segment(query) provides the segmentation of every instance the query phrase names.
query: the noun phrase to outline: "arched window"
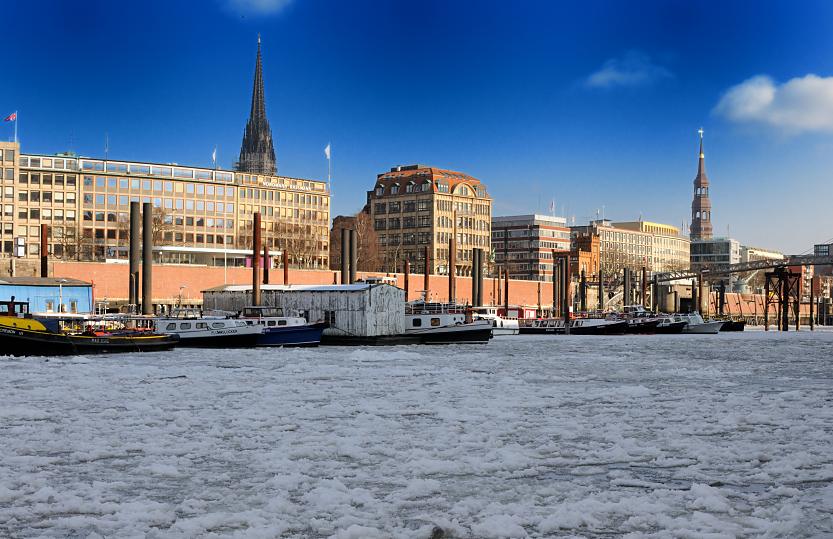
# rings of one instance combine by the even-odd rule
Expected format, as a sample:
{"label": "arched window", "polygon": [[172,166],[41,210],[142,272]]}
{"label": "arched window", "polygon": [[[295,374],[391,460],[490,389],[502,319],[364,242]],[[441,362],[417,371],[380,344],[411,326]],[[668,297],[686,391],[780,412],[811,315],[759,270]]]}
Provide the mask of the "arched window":
{"label": "arched window", "polygon": [[409,181],[406,186],[406,193],[413,193],[415,190],[415,184],[413,181]]}
{"label": "arched window", "polygon": [[398,194],[399,192],[399,184],[396,183],[391,186],[390,191],[391,194]]}
{"label": "arched window", "polygon": [[376,196],[382,196],[384,192],[384,187],[381,185],[377,185],[375,189],[375,192]]}

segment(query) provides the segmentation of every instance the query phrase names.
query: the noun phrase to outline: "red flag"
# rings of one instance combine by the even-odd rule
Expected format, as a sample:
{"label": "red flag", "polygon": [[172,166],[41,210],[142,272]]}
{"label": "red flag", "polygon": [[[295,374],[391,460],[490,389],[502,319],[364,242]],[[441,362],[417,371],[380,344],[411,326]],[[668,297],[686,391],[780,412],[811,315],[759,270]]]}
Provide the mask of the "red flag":
{"label": "red flag", "polygon": [[17,113],[18,112],[14,112],[4,119],[4,121],[16,121]]}

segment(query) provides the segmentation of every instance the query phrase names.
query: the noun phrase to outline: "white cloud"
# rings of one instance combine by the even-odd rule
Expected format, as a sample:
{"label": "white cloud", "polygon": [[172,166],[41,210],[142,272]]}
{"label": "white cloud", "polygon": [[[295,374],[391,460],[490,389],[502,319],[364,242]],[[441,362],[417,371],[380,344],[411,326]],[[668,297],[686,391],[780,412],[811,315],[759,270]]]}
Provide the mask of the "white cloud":
{"label": "white cloud", "polygon": [[788,133],[797,133],[807,131],[833,131],[833,77],[820,77],[814,74],[809,74],[802,77],[793,79],[779,85],[766,75],[758,75],[730,88],[721,98],[713,111],[732,121],[740,123],[760,123],[781,129]]}
{"label": "white cloud", "polygon": [[279,12],[290,4],[293,0],[225,0],[227,7],[232,11],[236,13],[250,15],[271,15]]}
{"label": "white cloud", "polygon": [[660,80],[673,77],[672,73],[667,69],[652,62],[649,56],[639,51],[628,51],[622,57],[607,59],[600,69],[589,75],[585,81],[585,85],[592,88],[630,87],[650,85]]}

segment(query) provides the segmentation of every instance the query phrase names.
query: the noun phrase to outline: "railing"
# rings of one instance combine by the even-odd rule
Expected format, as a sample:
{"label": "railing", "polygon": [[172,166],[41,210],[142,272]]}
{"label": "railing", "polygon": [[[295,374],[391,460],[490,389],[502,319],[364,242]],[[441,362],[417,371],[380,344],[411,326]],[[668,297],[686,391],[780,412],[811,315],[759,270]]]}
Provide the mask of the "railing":
{"label": "railing", "polygon": [[698,278],[701,273],[705,277],[724,275],[735,273],[741,273],[763,269],[791,266],[822,265],[833,265],[833,256],[799,255],[792,255],[780,260],[769,259],[728,265],[712,268],[706,268],[699,272],[690,270],[678,271],[656,274],[650,281],[657,283],[667,282],[682,279],[691,279]]}

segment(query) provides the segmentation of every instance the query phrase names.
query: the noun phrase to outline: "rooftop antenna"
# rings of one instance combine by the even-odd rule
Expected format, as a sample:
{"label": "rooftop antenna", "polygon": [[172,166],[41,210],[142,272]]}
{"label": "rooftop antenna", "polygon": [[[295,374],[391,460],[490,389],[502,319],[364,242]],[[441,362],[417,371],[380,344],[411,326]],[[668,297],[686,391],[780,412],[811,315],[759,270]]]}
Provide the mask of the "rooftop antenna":
{"label": "rooftop antenna", "polygon": [[108,160],[109,146],[109,136],[107,132],[105,132],[104,156],[104,161]]}

